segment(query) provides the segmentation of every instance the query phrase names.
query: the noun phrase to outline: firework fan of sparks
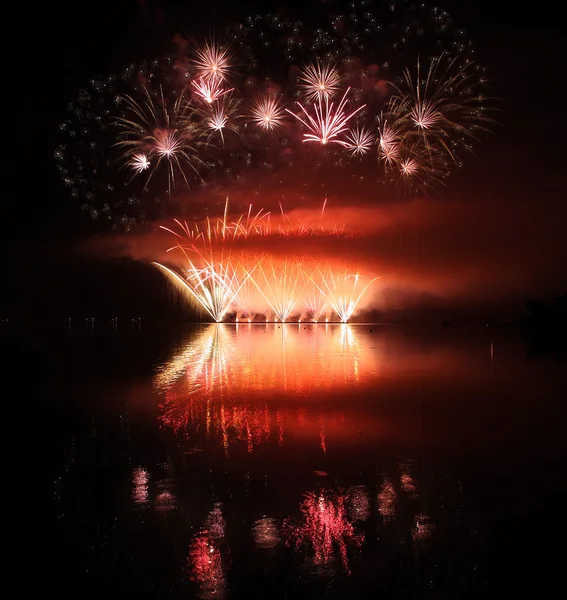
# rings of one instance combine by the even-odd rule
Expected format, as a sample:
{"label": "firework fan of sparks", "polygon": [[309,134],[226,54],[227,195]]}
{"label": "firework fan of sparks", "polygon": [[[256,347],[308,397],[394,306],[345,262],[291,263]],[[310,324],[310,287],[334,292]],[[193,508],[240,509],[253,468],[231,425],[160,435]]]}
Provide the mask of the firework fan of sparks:
{"label": "firework fan of sparks", "polygon": [[364,295],[377,277],[346,269],[340,269],[330,261],[316,261],[308,257],[291,255],[283,257],[274,257],[268,253],[258,254],[240,250],[233,242],[254,237],[259,238],[329,235],[342,237],[341,228],[320,229],[305,223],[294,223],[282,212],[284,225],[272,225],[269,213],[261,210],[253,214],[252,209],[233,220],[228,220],[228,200],[223,218],[215,220],[207,219],[204,224],[191,226],[176,219],[177,230],[161,226],[164,230],[176,237],[176,244],[169,251],[180,251],[183,261],[182,274],[159,263],[155,263],[171,282],[215,322],[221,322],[229,312],[248,319],[254,313],[263,315],[265,319],[286,322],[293,317],[299,318],[305,314],[310,321],[335,320],[345,323],[352,317]]}
{"label": "firework fan of sparks", "polygon": [[348,130],[348,123],[364,106],[359,107],[350,113],[345,110],[349,88],[345,92],[341,100],[335,108],[335,103],[331,102],[328,95],[323,95],[318,98],[311,113],[301,104],[298,105],[304,115],[294,113],[288,109],[285,109],[306,127],[308,133],[303,133],[303,142],[317,142],[323,145],[330,143],[335,143],[345,146],[349,143],[339,137]]}
{"label": "firework fan of sparks", "polygon": [[178,206],[173,196],[205,179],[212,185],[223,179],[228,185],[254,178],[255,167],[279,175],[281,170],[293,164],[295,180],[312,179],[317,168],[326,187],[346,180],[336,170],[348,164],[350,180],[386,181],[406,193],[425,193],[442,185],[454,168],[462,166],[464,156],[492,124],[484,90],[486,83],[485,71],[474,62],[474,48],[444,10],[404,2],[352,2],[345,14],[332,1],[328,25],[311,30],[299,21],[278,16],[256,16],[224,32],[231,45],[211,40],[188,53],[186,61],[155,61],[148,66],[132,68],[124,77],[93,82],[70,107],[71,117],[61,125],[67,140],[56,149],[55,157],[63,182],[94,218],[101,215],[128,228],[132,223],[161,215]]}

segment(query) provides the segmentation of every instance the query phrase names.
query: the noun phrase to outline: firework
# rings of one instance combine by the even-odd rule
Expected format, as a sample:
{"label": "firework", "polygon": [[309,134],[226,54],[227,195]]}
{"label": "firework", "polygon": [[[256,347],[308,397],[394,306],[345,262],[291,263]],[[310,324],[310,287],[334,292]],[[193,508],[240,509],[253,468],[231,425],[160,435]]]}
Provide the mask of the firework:
{"label": "firework", "polygon": [[151,165],[151,164],[147,155],[143,153],[134,154],[131,159],[129,163],[130,167],[138,174],[148,169]]}
{"label": "firework", "polygon": [[322,292],[326,297],[327,301],[339,318],[342,323],[346,323],[352,316],[363,296],[368,289],[378,278],[377,276],[364,276],[359,272],[353,272],[348,270],[340,271],[333,267],[329,267],[321,273],[321,280]]}
{"label": "firework", "polygon": [[179,250],[186,261],[183,277],[160,263],[154,263],[180,291],[193,300],[216,322],[220,322],[235,303],[241,289],[253,272],[255,267],[248,270],[242,258],[236,255],[222,244],[215,246],[215,241],[227,241],[231,235],[234,240],[238,230],[227,225],[225,210],[224,220],[215,227],[208,219],[206,229],[191,230],[186,223],[176,222],[181,229],[181,234],[162,226],[163,229],[176,236],[179,241],[168,251]]}
{"label": "firework", "polygon": [[[159,263],[154,263],[179,290],[216,322],[220,322],[231,312],[237,320],[251,320],[260,313],[268,320],[284,322],[304,317],[311,321],[337,318],[344,324],[351,318],[365,293],[376,279],[363,276],[358,272],[340,271],[329,261],[314,262],[310,257],[290,255],[276,256],[269,253],[259,254],[240,249],[238,245],[240,241],[258,238],[318,236],[318,230],[312,225],[292,222],[281,207],[283,226],[274,224],[268,212],[260,211],[253,213],[251,204],[248,211],[233,219],[228,218],[228,199],[222,218],[214,219],[207,218],[203,224],[191,226],[175,219],[176,229],[160,227],[175,237],[176,243],[168,252],[176,251],[183,264],[180,273]],[[347,237],[336,228],[327,230],[321,228],[321,233]],[[322,217],[327,202],[320,211]]]}
{"label": "firework", "polygon": [[251,111],[251,120],[261,129],[268,131],[274,131],[284,127],[284,117],[283,110],[278,99],[267,95],[254,100]]}
{"label": "firework", "polygon": [[300,299],[304,284],[303,279],[303,272],[301,259],[296,257],[287,257],[283,259],[275,259],[269,256],[264,256],[258,266],[259,276],[254,281],[265,300],[269,308],[267,312],[271,313],[272,319],[284,323],[288,321]]}
{"label": "firework", "polygon": [[299,82],[302,93],[306,101],[311,102],[331,99],[339,90],[339,85],[341,81],[341,76],[337,68],[330,64],[324,63],[317,62],[306,65],[299,75]]}
{"label": "firework", "polygon": [[188,259],[185,279],[167,267],[156,262],[152,263],[157,267],[183,292],[196,301],[201,308],[216,322],[221,322],[234,301],[242,284],[239,279],[239,273],[228,260],[227,264],[219,263],[209,263],[204,258],[200,261]]}
{"label": "firework", "polygon": [[225,141],[224,136],[224,131],[230,130],[238,133],[238,127],[236,121],[238,117],[237,109],[239,101],[231,97],[227,97],[211,106],[211,114],[207,118],[207,126],[213,134],[215,132],[219,135],[223,145]]}
{"label": "firework", "polygon": [[234,90],[234,88],[229,88],[223,87],[223,81],[217,77],[202,77],[197,80],[191,82],[194,94],[207,104],[211,104],[223,96]]}
{"label": "firework", "polygon": [[365,106],[361,106],[351,113],[344,112],[347,101],[347,97],[350,87],[345,92],[339,104],[335,107],[333,102],[329,102],[328,96],[318,99],[313,108],[314,115],[311,115],[302,104],[298,104],[304,115],[304,117],[294,113],[288,109],[285,109],[308,129],[309,133],[303,133],[303,142],[317,142],[323,145],[330,143],[336,143],[347,147],[349,142],[339,139],[340,135],[348,130],[347,122]]}
{"label": "firework", "polygon": [[426,76],[422,77],[421,65],[418,60],[415,77],[408,68],[404,70],[402,80],[379,119],[378,155],[393,178],[404,185],[411,181],[414,188],[424,191],[441,183],[448,176],[450,163],[459,164],[458,153],[459,149],[471,150],[470,142],[476,139],[477,131],[486,131],[492,121],[484,107],[485,98],[476,89],[483,81],[483,77],[479,78],[474,64],[465,57],[459,56],[453,58],[443,54],[430,60]]}
{"label": "firework", "polygon": [[354,156],[362,156],[368,153],[374,144],[375,140],[374,134],[370,131],[364,128],[358,128],[354,130],[351,130],[347,136],[346,135],[345,148]]}
{"label": "firework", "polygon": [[388,124],[387,118],[382,119],[382,116],[379,120],[378,131],[379,129],[378,144],[378,157],[386,162],[387,166],[391,166],[398,161],[400,153],[400,136],[392,126]]}
{"label": "firework", "polygon": [[123,151],[123,158],[134,170],[136,175],[145,171],[150,172],[146,185],[157,170],[164,166],[168,176],[168,191],[170,195],[175,186],[176,174],[180,174],[189,188],[185,166],[198,175],[200,167],[205,165],[199,153],[205,143],[202,125],[202,113],[192,105],[182,93],[171,103],[167,102],[161,87],[156,97],[144,86],[144,101],[138,102],[128,95],[122,98],[125,108],[122,116],[116,118],[115,123],[119,131],[118,140],[115,145]]}
{"label": "firework", "polygon": [[[411,3],[367,2],[354,0],[343,14],[337,5],[330,18],[313,29],[299,21],[288,21],[276,15],[257,16],[231,27],[222,34],[239,53],[238,65],[229,49],[212,39],[198,47],[185,62],[174,59],[155,60],[127,68],[123,73],[103,79],[93,78],[69,106],[68,115],[60,127],[62,141],[55,150],[56,165],[66,188],[92,218],[103,217],[126,228],[167,214],[174,203],[164,202],[164,192],[171,196],[178,180],[196,185],[207,168],[206,185],[252,181],[258,168],[279,175],[289,164],[304,170],[314,180],[318,166],[330,165],[337,170],[321,169],[321,180],[308,185],[339,185],[347,179],[338,169],[349,166],[348,178],[374,177],[409,193],[426,193],[442,184],[492,122],[484,93],[486,82],[484,70],[475,63],[473,44],[454,26],[448,13],[421,3]],[[336,152],[302,152],[302,143],[333,144]],[[296,77],[289,75],[293,65],[302,64]],[[228,130],[239,134],[226,144]],[[295,122],[304,130],[298,136],[292,126]],[[433,57],[426,62],[415,59],[423,55]],[[235,107],[249,106],[244,115]]]}
{"label": "firework", "polygon": [[405,69],[403,75],[403,97],[396,103],[406,108],[406,117],[412,130],[424,139],[424,144],[428,145],[430,135],[446,150],[451,159],[455,160],[454,148],[460,140],[475,139],[476,132],[487,129],[487,125],[494,121],[487,115],[483,104],[486,100],[477,90],[478,85],[483,83],[482,77],[478,79],[474,63],[461,56],[453,58],[445,54],[431,59],[426,77],[422,78],[420,64],[418,60],[415,79],[409,69]]}
{"label": "firework", "polygon": [[231,59],[228,49],[218,46],[214,41],[204,44],[203,48],[197,49],[195,59],[192,61],[197,73],[198,78],[205,80],[212,79],[225,80],[228,76]]}

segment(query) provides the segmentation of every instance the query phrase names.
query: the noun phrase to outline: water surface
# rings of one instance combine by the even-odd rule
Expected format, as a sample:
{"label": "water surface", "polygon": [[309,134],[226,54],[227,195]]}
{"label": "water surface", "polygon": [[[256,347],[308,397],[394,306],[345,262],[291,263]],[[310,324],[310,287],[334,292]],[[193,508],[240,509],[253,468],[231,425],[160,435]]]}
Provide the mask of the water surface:
{"label": "water surface", "polygon": [[42,375],[32,388],[44,438],[40,460],[28,468],[41,471],[49,491],[49,571],[61,595],[95,597],[122,594],[152,598],[297,598],[310,597],[465,598],[550,588],[561,574],[560,554],[554,545],[563,516],[565,445],[563,441],[567,381],[565,363],[552,356],[532,357],[517,332],[438,329],[411,331],[374,325],[240,324],[170,328],[130,324],[62,327],[20,335],[21,360]]}

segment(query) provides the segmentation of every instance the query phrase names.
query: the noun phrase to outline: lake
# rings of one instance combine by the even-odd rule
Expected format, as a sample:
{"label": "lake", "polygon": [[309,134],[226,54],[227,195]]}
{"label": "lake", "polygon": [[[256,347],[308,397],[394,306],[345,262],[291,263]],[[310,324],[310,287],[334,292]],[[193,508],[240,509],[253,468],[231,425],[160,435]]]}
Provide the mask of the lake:
{"label": "lake", "polygon": [[43,578],[38,585],[65,597],[224,598],[471,598],[528,592],[542,594],[560,584],[563,565],[559,530],[564,517],[567,373],[563,357],[534,351],[515,330],[440,328],[405,329],[401,326],[318,324],[163,325],[132,322],[115,324],[90,321],[46,327],[2,327],[2,342],[13,353],[8,367],[35,374],[13,386],[24,401],[22,423],[34,423],[27,433],[39,445],[34,459],[21,467],[33,484],[37,506],[27,517],[44,521],[47,534],[31,544],[52,583]]}

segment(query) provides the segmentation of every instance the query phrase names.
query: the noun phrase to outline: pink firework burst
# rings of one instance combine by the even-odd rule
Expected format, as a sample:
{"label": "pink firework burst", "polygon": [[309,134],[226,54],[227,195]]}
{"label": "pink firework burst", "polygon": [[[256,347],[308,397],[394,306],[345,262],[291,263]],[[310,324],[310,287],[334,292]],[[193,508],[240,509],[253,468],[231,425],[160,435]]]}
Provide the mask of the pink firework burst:
{"label": "pink firework burst", "polygon": [[399,161],[400,157],[400,137],[394,128],[385,121],[379,123],[378,146],[378,158],[385,161],[387,166],[391,166]]}
{"label": "pink firework burst", "polygon": [[331,98],[338,92],[341,79],[340,73],[335,67],[330,64],[317,62],[306,65],[300,73],[299,77],[300,85],[304,96],[307,101],[314,101]]}
{"label": "pink firework burst", "polygon": [[354,111],[350,113],[345,112],[347,97],[350,88],[348,88],[336,108],[333,102],[329,102],[328,97],[318,99],[313,108],[314,115],[310,114],[301,103],[297,103],[304,113],[304,117],[294,113],[287,109],[285,110],[288,112],[303,124],[310,132],[303,134],[303,142],[317,142],[323,145],[330,143],[335,143],[348,147],[349,143],[339,139],[340,135],[348,130],[348,121],[356,114],[363,109],[365,105],[361,106]]}
{"label": "pink firework burst", "polygon": [[227,78],[230,68],[230,55],[228,49],[218,45],[214,42],[205,43],[204,46],[196,51],[196,58],[193,60],[198,76],[204,78],[216,78],[223,80]]}
{"label": "pink firework burst", "polygon": [[368,129],[362,128],[356,128],[358,129],[351,130],[346,137],[345,148],[354,156],[362,156],[368,153],[375,141],[375,137]]}
{"label": "pink firework burst", "polygon": [[154,131],[153,137],[154,146],[154,150],[158,156],[168,158],[173,156],[180,150],[182,143],[178,131],[174,130],[163,130],[159,129]]}
{"label": "pink firework burst", "polygon": [[219,98],[232,91],[234,88],[227,89],[223,87],[221,78],[215,76],[213,77],[201,77],[197,80],[191,82],[195,94],[202,100],[209,104],[211,104]]}
{"label": "pink firework burst", "polygon": [[252,105],[251,114],[252,121],[260,128],[267,131],[273,131],[283,127],[284,123],[284,117],[283,110],[278,99],[267,95],[254,101]]}
{"label": "pink firework burst", "polygon": [[400,168],[401,172],[405,177],[409,177],[414,176],[418,173],[420,169],[420,165],[418,161],[414,158],[408,158],[400,161]]}
{"label": "pink firework burst", "polygon": [[142,153],[134,154],[131,159],[129,163],[130,167],[138,174],[141,173],[149,168],[151,164],[146,154]]}
{"label": "pink firework burst", "polygon": [[223,131],[227,126],[229,122],[229,117],[227,113],[222,106],[217,106],[214,110],[212,114],[208,120],[208,127],[215,132],[219,132],[223,145],[224,143],[224,136]]}

